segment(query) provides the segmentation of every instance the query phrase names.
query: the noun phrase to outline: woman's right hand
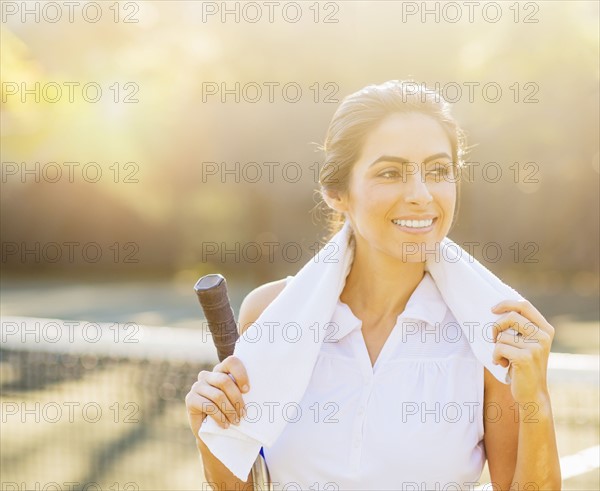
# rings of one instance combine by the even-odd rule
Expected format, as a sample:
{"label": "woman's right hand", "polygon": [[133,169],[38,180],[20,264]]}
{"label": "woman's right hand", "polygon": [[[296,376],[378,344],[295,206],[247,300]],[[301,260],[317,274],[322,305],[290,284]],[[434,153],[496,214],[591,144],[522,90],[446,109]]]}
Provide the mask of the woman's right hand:
{"label": "woman's right hand", "polygon": [[[215,366],[212,371],[203,370],[199,372],[198,379],[192,386],[185,399],[189,423],[191,429],[196,439],[200,439],[198,433],[201,425],[207,415],[213,418],[221,427],[226,428],[231,424],[238,424],[240,420],[245,414],[245,405],[241,394],[249,391],[249,380],[244,366],[239,358],[231,355]],[[248,387],[245,391],[244,386]]]}

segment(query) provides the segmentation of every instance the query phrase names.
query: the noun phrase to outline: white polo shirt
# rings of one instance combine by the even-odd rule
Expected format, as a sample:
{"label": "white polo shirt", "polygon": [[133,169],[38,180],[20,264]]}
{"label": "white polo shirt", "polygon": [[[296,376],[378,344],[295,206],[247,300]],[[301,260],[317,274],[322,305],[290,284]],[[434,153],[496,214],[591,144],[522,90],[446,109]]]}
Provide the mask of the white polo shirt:
{"label": "white polo shirt", "polygon": [[[299,405],[283,408],[288,422],[273,446],[263,448],[274,490],[372,490],[472,489],[478,482],[486,459],[483,438],[484,367],[473,354],[468,340],[443,300],[431,275],[427,271],[408,302],[372,367],[361,329],[362,324],[347,305],[338,300],[326,340],[323,344],[306,391]],[[344,337],[335,336],[336,324],[354,326]]]}

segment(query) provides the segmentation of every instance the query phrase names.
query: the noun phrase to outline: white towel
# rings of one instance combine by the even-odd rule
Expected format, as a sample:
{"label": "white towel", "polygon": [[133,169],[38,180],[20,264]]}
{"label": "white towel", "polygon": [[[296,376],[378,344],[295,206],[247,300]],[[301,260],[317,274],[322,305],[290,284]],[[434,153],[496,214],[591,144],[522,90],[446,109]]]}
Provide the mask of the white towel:
{"label": "white towel", "polygon": [[[199,435],[211,452],[239,478],[245,481],[262,445],[270,448],[295,413],[290,407],[297,408],[309,383],[320,348],[352,264],[354,252],[350,242],[352,229],[347,221],[342,228],[291,280],[275,300],[270,304],[237,342],[234,353],[244,364],[250,381],[250,391],[243,395],[248,414],[238,425],[223,429],[210,417],[206,418],[199,431]],[[493,350],[492,325],[500,316],[491,312],[491,307],[504,299],[524,299],[450,239],[446,238],[440,243],[438,256],[427,260],[425,266],[470,343],[475,355],[496,378],[506,384],[510,383],[509,368],[493,364],[492,359]],[[351,326],[338,326],[334,338],[341,338]]]}

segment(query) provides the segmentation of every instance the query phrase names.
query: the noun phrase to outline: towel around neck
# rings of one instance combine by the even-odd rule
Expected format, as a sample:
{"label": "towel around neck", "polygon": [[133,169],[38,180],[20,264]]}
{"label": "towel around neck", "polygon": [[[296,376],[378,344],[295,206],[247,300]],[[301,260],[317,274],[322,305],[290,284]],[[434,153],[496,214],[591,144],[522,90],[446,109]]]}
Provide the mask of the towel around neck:
{"label": "towel around neck", "polygon": [[[352,264],[354,253],[352,230],[347,220],[343,226],[323,248],[301,268],[276,298],[238,340],[233,354],[244,363],[250,382],[250,391],[242,396],[248,413],[238,425],[223,429],[210,416],[205,419],[199,431],[199,436],[213,454],[239,478],[245,481],[262,446],[271,447],[287,423],[285,407],[300,402],[307,387],[325,335]],[[432,276],[444,300],[460,325],[476,357],[500,382],[510,384],[509,368],[493,364],[494,343],[492,337],[492,326],[500,316],[491,312],[491,307],[502,300],[523,300],[522,296],[502,281],[454,242],[446,237],[439,245],[440,253],[425,262],[425,268]],[[351,326],[335,326],[339,337]]]}

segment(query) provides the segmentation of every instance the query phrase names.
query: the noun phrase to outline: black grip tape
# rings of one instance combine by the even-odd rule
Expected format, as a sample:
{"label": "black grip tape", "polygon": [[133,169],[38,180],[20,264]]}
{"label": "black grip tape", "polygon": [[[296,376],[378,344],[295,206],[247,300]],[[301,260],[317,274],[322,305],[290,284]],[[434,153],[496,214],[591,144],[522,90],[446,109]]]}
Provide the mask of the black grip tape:
{"label": "black grip tape", "polygon": [[219,360],[222,361],[229,356],[233,354],[236,342],[239,335],[233,312],[228,295],[226,280],[221,274],[210,274],[202,277],[198,280],[194,287],[205,316],[216,347]]}

